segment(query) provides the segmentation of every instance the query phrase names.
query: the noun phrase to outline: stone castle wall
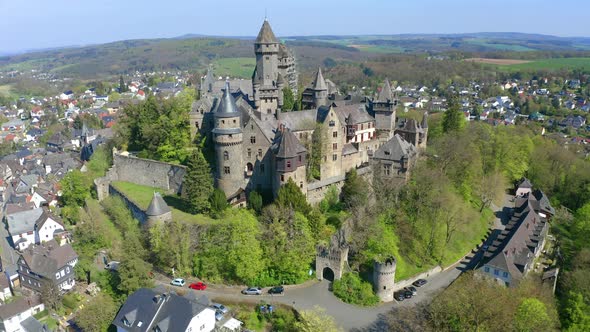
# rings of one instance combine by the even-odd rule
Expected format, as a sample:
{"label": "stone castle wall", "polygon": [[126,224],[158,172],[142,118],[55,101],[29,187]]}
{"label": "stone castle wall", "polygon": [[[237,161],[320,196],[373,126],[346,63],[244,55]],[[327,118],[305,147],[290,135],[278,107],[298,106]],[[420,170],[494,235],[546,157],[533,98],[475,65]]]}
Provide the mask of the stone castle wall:
{"label": "stone castle wall", "polygon": [[183,177],[186,172],[186,167],[158,161],[123,155],[115,152],[113,156],[113,172],[110,181],[119,181],[130,182],[135,184],[160,188],[167,193],[181,194],[182,190],[182,183]]}
{"label": "stone castle wall", "polygon": [[136,203],[131,199],[126,196],[126,195],[119,191],[113,186],[109,184],[108,189],[109,195],[114,196],[120,197],[126,205],[132,214],[133,217],[141,222],[141,224],[146,224],[148,217],[144,210]]}

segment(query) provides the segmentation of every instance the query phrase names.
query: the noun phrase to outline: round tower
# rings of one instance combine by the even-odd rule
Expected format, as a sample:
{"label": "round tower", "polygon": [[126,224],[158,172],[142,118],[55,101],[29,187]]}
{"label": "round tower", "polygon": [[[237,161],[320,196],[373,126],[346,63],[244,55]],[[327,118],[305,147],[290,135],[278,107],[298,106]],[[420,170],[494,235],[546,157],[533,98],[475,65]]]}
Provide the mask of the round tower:
{"label": "round tower", "polygon": [[217,187],[225,192],[226,196],[230,196],[237,192],[240,188],[244,179],[244,170],[242,158],[242,149],[243,137],[241,121],[241,114],[230,91],[229,83],[226,83],[224,93],[214,114],[214,128],[212,131],[217,163],[216,178]]}
{"label": "round tower", "polygon": [[382,262],[374,261],[373,278],[373,284],[375,293],[379,297],[382,302],[389,302],[393,301],[394,297],[394,282],[396,267],[396,261],[393,256],[389,256]]}
{"label": "round tower", "polygon": [[172,215],[170,207],[166,204],[159,192],[155,192],[151,202],[146,211],[147,219],[147,223],[150,227],[156,224],[156,223],[170,221],[172,220]]}

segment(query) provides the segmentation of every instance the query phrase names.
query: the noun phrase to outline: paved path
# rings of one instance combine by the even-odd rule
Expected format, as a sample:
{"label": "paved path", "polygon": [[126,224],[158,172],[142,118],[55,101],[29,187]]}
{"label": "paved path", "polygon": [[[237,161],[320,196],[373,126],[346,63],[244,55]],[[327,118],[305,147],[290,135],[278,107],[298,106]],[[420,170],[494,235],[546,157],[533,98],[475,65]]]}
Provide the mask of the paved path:
{"label": "paved path", "polygon": [[[264,295],[258,296],[252,296],[242,295],[240,292],[243,287],[227,287],[211,285],[206,291],[192,291],[198,294],[204,294],[215,300],[223,303],[224,299],[257,303],[264,301],[271,304],[278,303],[289,305],[299,310],[304,309],[310,309],[317,305],[324,308],[329,315],[333,316],[338,324],[347,331],[357,331],[365,329],[370,326],[378,328],[370,330],[379,330],[380,322],[384,314],[388,312],[397,306],[413,306],[418,303],[431,300],[434,296],[449,286],[463,272],[476,267],[483,255],[483,250],[474,250],[462,261],[442,272],[427,279],[428,283],[422,287],[418,288],[418,294],[411,299],[400,302],[385,303],[375,307],[361,307],[344,303],[334,296],[329,289],[330,281],[311,281],[302,285],[286,286],[285,294],[272,296],[267,294],[268,288],[264,289]],[[509,209],[505,208],[500,208],[493,206],[496,216],[489,237],[485,242],[490,244],[497,234],[503,229],[508,217]],[[157,279],[157,283],[167,285],[171,280],[160,275]],[[507,195],[504,204],[508,208],[514,204],[509,200],[513,197]]]}

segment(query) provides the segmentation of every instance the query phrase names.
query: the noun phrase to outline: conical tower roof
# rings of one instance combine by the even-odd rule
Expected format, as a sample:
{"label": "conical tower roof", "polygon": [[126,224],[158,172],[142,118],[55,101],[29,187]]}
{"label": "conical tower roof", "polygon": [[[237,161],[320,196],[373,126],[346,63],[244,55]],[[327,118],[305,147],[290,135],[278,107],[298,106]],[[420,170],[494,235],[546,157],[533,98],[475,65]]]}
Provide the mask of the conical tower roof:
{"label": "conical tower roof", "polygon": [[263,24],[255,41],[255,43],[279,43],[279,42],[272,30],[268,21],[269,20],[265,20]]}
{"label": "conical tower roof", "polygon": [[289,129],[285,129],[279,138],[278,147],[276,154],[276,158],[284,158],[284,159],[296,157],[299,153],[302,153],[307,151],[300,142],[295,136]]}
{"label": "conical tower roof", "polygon": [[385,81],[380,92],[378,96],[378,101],[385,102],[393,100],[393,96],[392,91],[389,80],[385,78]]}
{"label": "conical tower roof", "polygon": [[159,216],[172,211],[171,210],[170,208],[163,199],[161,195],[157,192],[154,192],[154,195],[151,202],[146,211],[147,216]]}
{"label": "conical tower roof", "polygon": [[318,68],[318,70],[316,74],[316,76],[312,84],[313,91],[314,90],[319,91],[323,90],[327,90],[327,85],[323,77],[322,73],[321,68]]}
{"label": "conical tower roof", "polygon": [[216,112],[214,113],[215,117],[220,117],[224,118],[229,117],[236,117],[240,115],[239,110],[233,97],[230,92],[230,87],[229,82],[226,82],[224,92]]}

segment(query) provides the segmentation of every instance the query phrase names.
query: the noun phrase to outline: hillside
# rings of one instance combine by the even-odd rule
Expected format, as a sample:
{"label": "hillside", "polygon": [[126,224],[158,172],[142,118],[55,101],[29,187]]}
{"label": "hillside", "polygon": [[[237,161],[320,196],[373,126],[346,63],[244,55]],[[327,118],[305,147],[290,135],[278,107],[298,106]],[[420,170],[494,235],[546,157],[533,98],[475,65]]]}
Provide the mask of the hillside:
{"label": "hillside", "polygon": [[[65,76],[86,79],[142,71],[177,70],[198,70],[211,63],[220,67],[219,75],[233,75],[248,78],[251,72],[252,64],[243,58],[254,58],[252,38],[209,37],[196,35],[186,35],[177,38],[132,40],[80,47],[47,50],[24,54],[0,57],[0,72],[14,70],[27,71],[33,69]],[[532,34],[510,33],[475,33],[471,34],[452,34],[448,35],[424,34],[355,36],[298,36],[281,38],[295,51],[300,68],[304,74],[321,65],[329,67],[336,63],[366,60],[376,55],[387,53],[427,53],[431,54],[453,52],[489,53],[514,51],[529,54],[534,57],[536,52],[578,52],[590,50],[590,38],[567,38]],[[240,65],[230,64],[226,58],[241,58]],[[546,55],[538,57],[552,57]]]}

